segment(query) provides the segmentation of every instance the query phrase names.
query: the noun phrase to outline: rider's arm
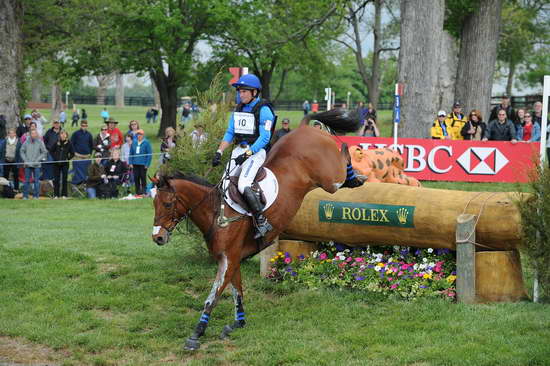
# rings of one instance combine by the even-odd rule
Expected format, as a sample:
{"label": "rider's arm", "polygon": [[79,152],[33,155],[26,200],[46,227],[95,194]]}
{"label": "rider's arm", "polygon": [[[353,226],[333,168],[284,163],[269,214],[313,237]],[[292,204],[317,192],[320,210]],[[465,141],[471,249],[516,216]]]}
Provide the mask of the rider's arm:
{"label": "rider's arm", "polygon": [[266,146],[269,142],[271,138],[271,128],[274,121],[274,116],[269,107],[263,106],[260,111],[260,122],[259,126],[260,132],[259,130],[260,135],[258,138],[250,148],[250,149],[254,154]]}

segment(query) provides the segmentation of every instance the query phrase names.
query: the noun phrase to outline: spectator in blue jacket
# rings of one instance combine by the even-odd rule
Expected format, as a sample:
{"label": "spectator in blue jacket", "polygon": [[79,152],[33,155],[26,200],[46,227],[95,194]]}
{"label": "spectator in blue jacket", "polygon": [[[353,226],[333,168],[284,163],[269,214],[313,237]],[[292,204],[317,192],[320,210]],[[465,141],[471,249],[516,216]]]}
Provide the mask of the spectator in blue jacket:
{"label": "spectator in blue jacket", "polygon": [[524,126],[519,125],[517,129],[517,140],[524,142],[533,142],[540,141],[541,135],[541,129],[539,123],[533,123],[532,118],[532,113],[528,112],[524,114]]}
{"label": "spectator in blue jacket", "polygon": [[140,129],[137,132],[137,139],[132,143],[130,151],[129,162],[130,166],[133,170],[136,192],[137,197],[146,194],[146,178],[147,172],[152,160],[152,149],[150,144],[146,138],[144,131]]}
{"label": "spectator in blue jacket", "polygon": [[73,133],[70,140],[74,150],[73,173],[72,184],[77,185],[86,182],[88,174],[88,168],[90,164],[90,158],[93,151],[93,137],[90,132],[87,131],[88,124],[87,120],[82,119],[80,124],[81,128]]}

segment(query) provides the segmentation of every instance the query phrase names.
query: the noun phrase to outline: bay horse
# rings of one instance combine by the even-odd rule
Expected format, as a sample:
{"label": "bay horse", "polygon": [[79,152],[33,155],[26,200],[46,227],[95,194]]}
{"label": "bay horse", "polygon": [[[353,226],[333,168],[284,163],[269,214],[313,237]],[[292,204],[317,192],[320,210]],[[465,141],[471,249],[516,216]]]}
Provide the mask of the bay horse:
{"label": "bay horse", "polygon": [[[155,216],[152,240],[159,245],[164,245],[169,241],[171,233],[180,221],[186,218],[191,219],[203,234],[210,254],[218,263],[218,269],[211,291],[206,300],[198,323],[192,335],[186,340],[185,349],[194,351],[200,347],[199,338],[205,333],[212,311],[225,288],[231,283],[235,310],[235,320],[233,324],[224,326],[221,337],[225,338],[235,329],[244,327],[245,321],[240,265],[242,260],[255,254],[266,246],[254,239],[252,218],[241,215],[226,205],[222,215],[236,220],[227,225],[219,225],[217,220],[223,200],[219,185],[215,187],[200,177],[180,173],[173,176],[160,176],[152,179],[157,186],[157,193],[154,199]],[[266,243],[270,243],[285,229],[297,212],[306,194],[314,188],[320,187],[333,194],[342,186],[356,186],[362,184],[350,171],[351,167],[349,152],[344,143],[341,150],[328,132],[308,125],[311,119],[320,121],[337,133],[354,132],[359,128],[359,118],[339,109],[305,116],[298,127],[279,140],[270,151],[264,165],[274,173],[278,180],[279,192],[275,201],[264,213],[273,227],[264,239]]]}

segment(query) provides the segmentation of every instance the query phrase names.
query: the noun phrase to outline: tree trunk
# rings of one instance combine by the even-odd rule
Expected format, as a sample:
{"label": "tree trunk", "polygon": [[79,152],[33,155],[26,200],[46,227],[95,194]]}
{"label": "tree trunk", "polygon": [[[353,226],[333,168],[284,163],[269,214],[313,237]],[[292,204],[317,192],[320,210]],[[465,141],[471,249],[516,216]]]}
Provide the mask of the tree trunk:
{"label": "tree trunk", "polygon": [[51,100],[52,98],[51,120],[58,120],[59,116],[60,113],[63,108],[63,103],[62,99],[61,88],[59,84],[55,83],[52,85]]}
{"label": "tree trunk", "polygon": [[4,0],[0,2],[0,29],[2,29],[2,35],[0,39],[0,114],[4,115],[6,119],[8,128],[16,127],[20,121],[19,90],[18,76],[21,72],[22,60],[22,28],[23,10],[20,0]]}
{"label": "tree trunk", "polygon": [[116,82],[115,101],[116,107],[121,108],[125,106],[124,101],[125,96],[124,95],[124,75],[117,72],[116,75]]}
{"label": "tree trunk", "polygon": [[459,51],[458,44],[455,38],[447,32],[445,30],[441,39],[440,56],[440,65],[438,73],[438,83],[439,81],[438,89],[438,109],[441,110],[450,111],[455,98],[454,93],[455,92],[454,88],[456,80],[457,67],[458,63],[458,53]]}
{"label": "tree trunk", "polygon": [[445,6],[444,0],[401,0],[401,32],[400,37],[401,41],[399,57],[399,71],[398,82],[405,85],[401,106],[401,122],[399,126],[399,136],[405,137],[428,138],[431,124],[437,112],[437,93],[440,47],[441,38],[443,31],[443,25]]}
{"label": "tree trunk", "polygon": [[113,74],[108,74],[110,75],[97,75],[96,77],[98,84],[98,86],[96,94],[97,102],[95,102],[99,105],[103,105],[106,103],[106,99],[107,89],[111,83],[113,79]]}
{"label": "tree trunk", "polygon": [[31,88],[31,101],[33,102],[37,102],[37,103],[41,102],[41,89],[42,85],[41,84],[40,77],[36,71],[32,73]]}
{"label": "tree trunk", "polygon": [[154,104],[157,108],[159,107],[161,103],[160,94],[153,79],[151,79],[152,89],[153,87],[154,100]]}
{"label": "tree trunk", "polygon": [[466,18],[462,28],[457,80],[455,87],[455,97],[462,102],[465,113],[473,109],[479,109],[485,119],[489,115],[490,101],[493,82],[493,77],[497,55],[497,47],[499,38],[502,0],[481,0],[478,9]]}
{"label": "tree trunk", "polygon": [[261,94],[264,99],[270,100],[271,96],[270,84],[272,77],[272,71],[264,71],[260,73],[258,73],[262,86],[262,90]]}
{"label": "tree trunk", "polygon": [[379,100],[380,90],[379,92],[380,75],[381,71],[380,68],[381,46],[381,22],[382,4],[382,0],[375,0],[374,2],[375,12],[373,29],[374,45],[373,49],[372,68],[372,72],[369,85],[368,83],[369,98],[369,102],[372,103],[374,108],[377,109],[378,107],[377,105]]}
{"label": "tree trunk", "polygon": [[158,90],[160,98],[161,116],[161,121],[157,135],[159,137],[163,137],[165,134],[165,130],[169,127],[176,128],[177,114],[177,93],[178,83],[173,73],[169,71],[167,76],[161,68],[160,70],[150,71],[150,78],[155,84],[157,90]]}
{"label": "tree trunk", "polygon": [[512,93],[513,83],[517,65],[512,62],[510,62],[509,65],[509,70],[507,80],[506,91],[506,95],[511,97]]}

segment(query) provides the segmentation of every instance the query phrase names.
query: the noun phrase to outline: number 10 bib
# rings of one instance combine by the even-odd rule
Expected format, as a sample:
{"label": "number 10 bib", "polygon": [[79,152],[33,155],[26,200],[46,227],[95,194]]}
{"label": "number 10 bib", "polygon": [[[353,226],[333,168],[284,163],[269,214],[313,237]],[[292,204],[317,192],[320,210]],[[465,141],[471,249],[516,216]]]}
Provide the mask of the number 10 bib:
{"label": "number 10 bib", "polygon": [[254,114],[250,113],[242,112],[234,112],[233,116],[234,120],[234,129],[236,134],[247,135],[255,135],[255,119]]}

